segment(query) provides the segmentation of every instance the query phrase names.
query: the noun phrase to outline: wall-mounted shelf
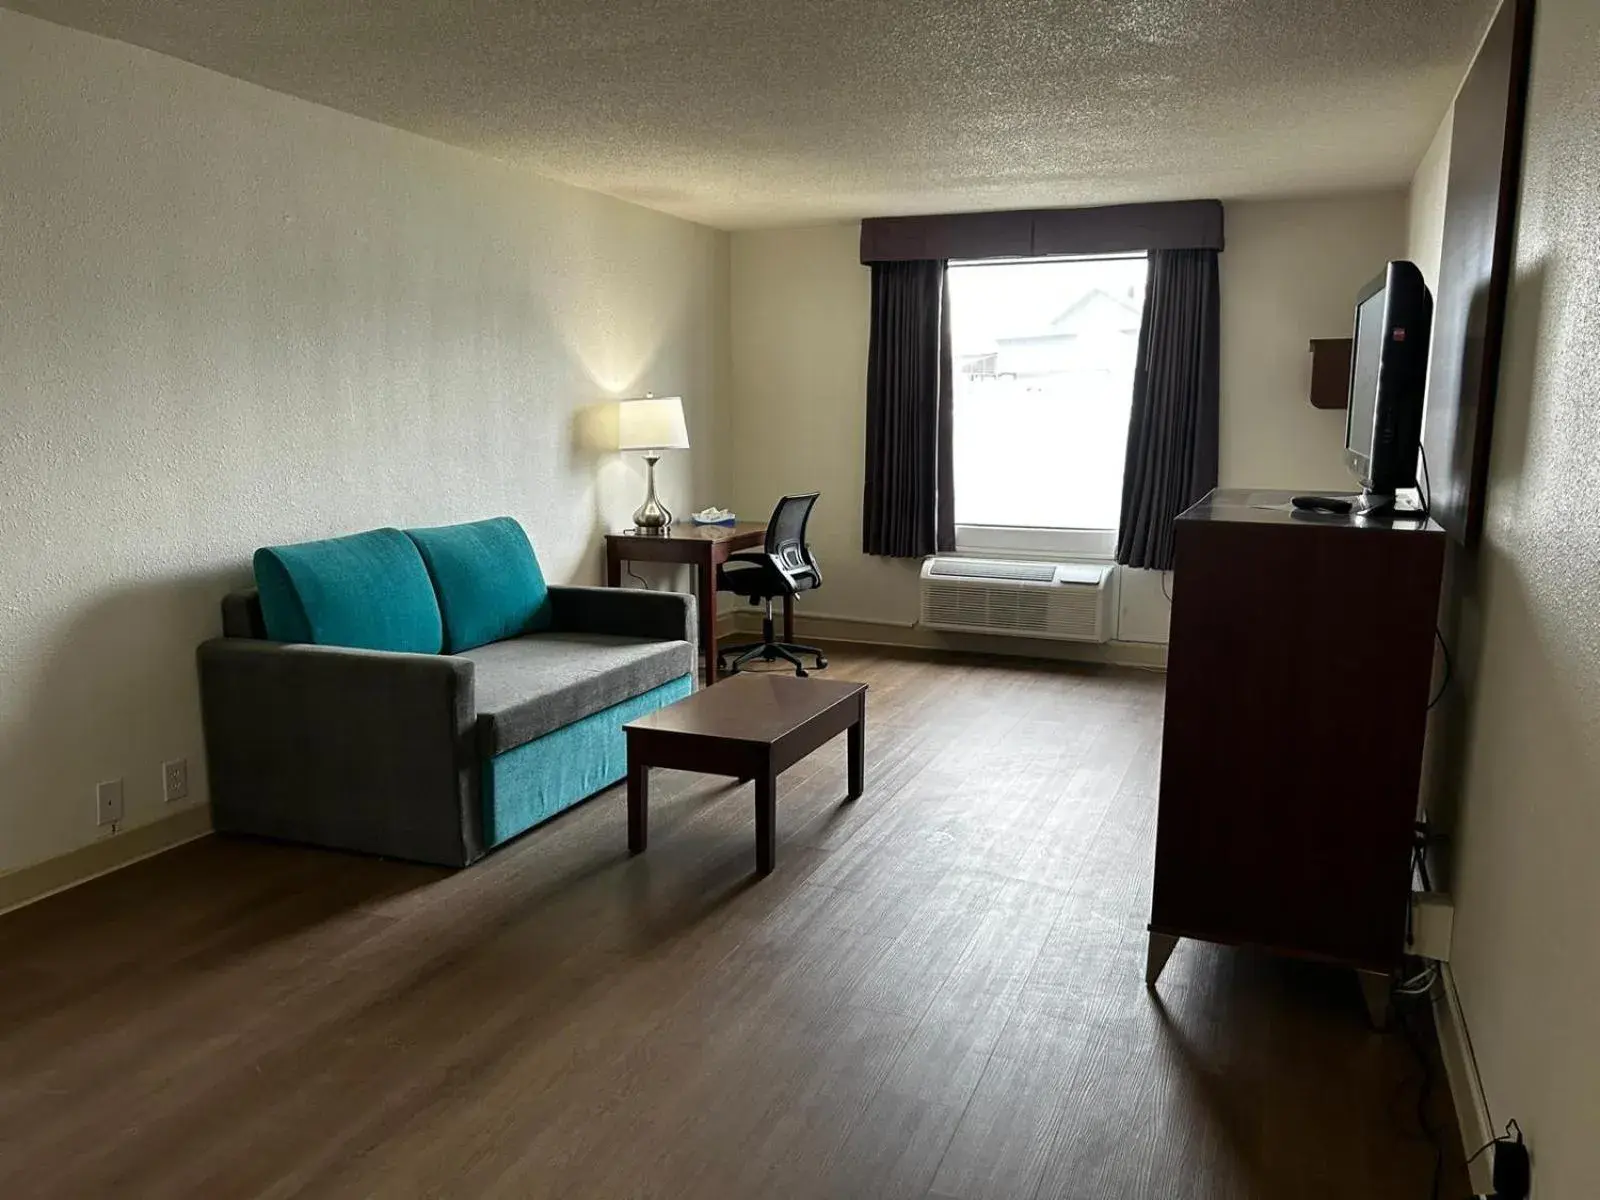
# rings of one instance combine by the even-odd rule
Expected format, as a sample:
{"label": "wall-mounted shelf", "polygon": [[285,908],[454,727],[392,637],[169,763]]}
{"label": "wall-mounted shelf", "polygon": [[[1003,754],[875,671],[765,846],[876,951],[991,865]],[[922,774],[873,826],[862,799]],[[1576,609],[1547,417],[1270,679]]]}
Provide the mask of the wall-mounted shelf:
{"label": "wall-mounted shelf", "polygon": [[1308,343],[1312,359],[1310,401],[1313,407],[1320,409],[1345,409],[1347,405],[1353,347],[1353,338],[1313,339]]}

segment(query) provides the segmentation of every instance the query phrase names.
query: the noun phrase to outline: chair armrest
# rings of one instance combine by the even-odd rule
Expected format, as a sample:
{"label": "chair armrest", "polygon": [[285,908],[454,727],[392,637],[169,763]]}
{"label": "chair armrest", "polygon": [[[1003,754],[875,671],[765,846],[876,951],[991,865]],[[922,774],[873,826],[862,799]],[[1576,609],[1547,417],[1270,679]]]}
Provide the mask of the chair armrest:
{"label": "chair armrest", "polygon": [[220,829],[459,867],[483,854],[478,765],[475,744],[474,663],[462,658],[282,643],[238,637],[203,642],[197,652],[214,824]]}
{"label": "chair armrest", "polygon": [[659,640],[685,640],[694,645],[697,641],[696,599],[689,594],[638,589],[599,587],[551,586],[549,592],[553,607],[554,629],[565,632],[611,634]]}

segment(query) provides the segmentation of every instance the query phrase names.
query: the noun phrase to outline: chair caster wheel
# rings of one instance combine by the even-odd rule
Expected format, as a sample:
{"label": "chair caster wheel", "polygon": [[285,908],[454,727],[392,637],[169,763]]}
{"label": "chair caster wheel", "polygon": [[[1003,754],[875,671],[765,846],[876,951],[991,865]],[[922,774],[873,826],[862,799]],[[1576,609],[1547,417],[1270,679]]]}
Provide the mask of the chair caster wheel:
{"label": "chair caster wheel", "polygon": [[816,669],[820,670],[828,668],[828,660],[820,654],[817,659]]}
{"label": "chair caster wheel", "polygon": [[803,678],[808,676],[808,672],[802,667],[797,667],[795,672],[797,677]]}

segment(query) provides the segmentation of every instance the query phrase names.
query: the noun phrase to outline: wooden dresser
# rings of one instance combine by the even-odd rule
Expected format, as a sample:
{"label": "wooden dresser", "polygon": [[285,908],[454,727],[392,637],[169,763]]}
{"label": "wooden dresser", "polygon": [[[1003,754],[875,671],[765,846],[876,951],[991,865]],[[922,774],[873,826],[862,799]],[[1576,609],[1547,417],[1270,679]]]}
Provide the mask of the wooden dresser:
{"label": "wooden dresser", "polygon": [[1197,938],[1344,964],[1360,970],[1369,1003],[1380,1022],[1390,974],[1401,960],[1410,887],[1410,867],[1446,535],[1431,521],[1392,521],[1294,512],[1287,492],[1217,490],[1178,518],[1156,855],[1147,980],[1153,985],[1178,938]]}

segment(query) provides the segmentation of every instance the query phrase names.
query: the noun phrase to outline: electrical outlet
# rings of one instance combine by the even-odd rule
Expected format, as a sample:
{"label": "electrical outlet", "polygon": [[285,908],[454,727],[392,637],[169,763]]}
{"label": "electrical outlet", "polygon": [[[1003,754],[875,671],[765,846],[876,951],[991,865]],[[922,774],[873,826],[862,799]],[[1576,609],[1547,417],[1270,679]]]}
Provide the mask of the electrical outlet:
{"label": "electrical outlet", "polygon": [[123,820],[124,810],[123,781],[119,779],[98,783],[96,792],[97,826],[105,826],[116,825]]}
{"label": "electrical outlet", "polygon": [[1447,963],[1450,958],[1453,921],[1453,904],[1449,895],[1436,892],[1414,892],[1411,899],[1412,907],[1411,931],[1408,952],[1417,956]]}
{"label": "electrical outlet", "polygon": [[164,800],[170,803],[188,797],[187,759],[178,759],[165,762],[162,768],[162,784]]}

